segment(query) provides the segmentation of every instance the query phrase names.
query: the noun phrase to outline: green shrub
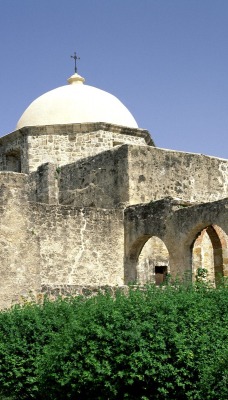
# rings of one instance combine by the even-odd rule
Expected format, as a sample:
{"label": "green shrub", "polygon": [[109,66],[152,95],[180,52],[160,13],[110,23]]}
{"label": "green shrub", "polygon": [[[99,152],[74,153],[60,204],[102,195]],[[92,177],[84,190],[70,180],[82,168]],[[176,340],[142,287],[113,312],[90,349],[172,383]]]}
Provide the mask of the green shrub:
{"label": "green shrub", "polygon": [[0,313],[0,387],[3,395],[16,399],[62,400],[69,399],[90,400],[135,399],[147,400],[151,399],[226,400],[228,396],[228,295],[227,286],[223,285],[216,289],[210,288],[206,284],[197,282],[195,286],[176,285],[158,288],[153,285],[141,289],[131,288],[127,296],[118,291],[114,298],[107,293],[90,298],[77,297],[53,302],[46,300],[43,305],[31,304]]}

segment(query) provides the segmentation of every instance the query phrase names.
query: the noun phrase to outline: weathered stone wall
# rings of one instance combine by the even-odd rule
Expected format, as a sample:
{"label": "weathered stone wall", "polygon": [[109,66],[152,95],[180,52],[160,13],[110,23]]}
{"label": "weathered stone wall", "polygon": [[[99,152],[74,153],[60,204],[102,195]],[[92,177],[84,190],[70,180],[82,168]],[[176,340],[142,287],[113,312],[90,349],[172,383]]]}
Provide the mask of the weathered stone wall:
{"label": "weathered stone wall", "polygon": [[61,285],[112,285],[123,284],[123,255],[124,251],[123,232],[123,210],[117,210],[94,209],[86,208],[81,209],[68,206],[53,206],[42,204],[30,203],[30,219],[29,230],[33,231],[34,239],[39,241],[40,251],[40,261],[39,259],[41,284],[54,287]]}
{"label": "weathered stone wall", "polygon": [[[123,210],[111,210],[52,205],[33,202],[28,202],[29,192],[29,176],[22,174],[1,171],[0,176],[0,271],[1,275],[0,308],[8,307],[14,302],[20,301],[22,297],[30,297],[30,293],[35,294],[41,292],[44,286],[49,288],[64,287],[70,288],[90,286],[117,285],[123,285],[123,265],[124,241]],[[44,186],[51,168],[44,165],[44,182]],[[46,192],[47,201],[50,193]]]}
{"label": "weathered stone wall", "polygon": [[119,207],[129,202],[128,186],[129,182],[128,171],[128,146],[119,146],[111,150],[103,152],[95,156],[61,167],[59,183],[59,202],[62,204],[70,204],[81,207],[85,206],[94,207],[101,207],[106,208]]}
{"label": "weathered stone wall", "polygon": [[190,203],[196,203],[219,200],[228,196],[228,161],[207,156],[166,150],[148,146],[138,146],[124,145],[114,149],[63,167],[61,169],[60,188],[60,203],[80,206],[84,205],[98,207],[118,207],[124,205],[130,205],[158,200],[168,196],[174,197]]}
{"label": "weathered stone wall", "polygon": [[124,127],[102,123],[96,123],[92,124],[82,124],[28,127],[20,130],[27,136],[28,144],[28,156],[29,172],[33,171],[37,169],[39,165],[49,162],[56,164],[58,166],[74,162],[82,158],[97,154],[105,150],[111,149],[115,146],[123,143],[144,145],[148,144],[153,145],[153,142],[147,131],[139,129],[132,129]]}
{"label": "weathered stone wall", "polygon": [[129,146],[128,160],[129,188],[129,204],[135,204],[147,202],[154,200],[158,200],[168,196],[192,202],[204,202],[213,201],[224,198],[228,196],[228,161],[212,157],[202,155],[166,150],[148,146]]}
{"label": "weathered stone wall", "polygon": [[0,308],[9,307],[15,301],[19,301],[20,296],[26,295],[31,291],[37,291],[40,286],[40,272],[39,243],[37,238],[32,235],[32,231],[35,227],[29,227],[28,221],[29,221],[27,197],[27,175],[10,172],[1,172],[0,175],[0,271],[1,279],[0,302]]}

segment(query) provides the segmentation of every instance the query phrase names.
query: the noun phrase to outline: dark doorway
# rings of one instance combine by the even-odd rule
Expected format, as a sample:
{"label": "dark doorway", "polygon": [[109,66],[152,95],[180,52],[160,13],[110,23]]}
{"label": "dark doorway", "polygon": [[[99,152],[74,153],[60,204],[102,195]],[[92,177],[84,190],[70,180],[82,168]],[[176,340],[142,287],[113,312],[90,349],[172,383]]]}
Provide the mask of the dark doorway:
{"label": "dark doorway", "polygon": [[155,266],[155,283],[156,285],[160,285],[160,284],[164,283],[165,279],[167,275],[167,266]]}

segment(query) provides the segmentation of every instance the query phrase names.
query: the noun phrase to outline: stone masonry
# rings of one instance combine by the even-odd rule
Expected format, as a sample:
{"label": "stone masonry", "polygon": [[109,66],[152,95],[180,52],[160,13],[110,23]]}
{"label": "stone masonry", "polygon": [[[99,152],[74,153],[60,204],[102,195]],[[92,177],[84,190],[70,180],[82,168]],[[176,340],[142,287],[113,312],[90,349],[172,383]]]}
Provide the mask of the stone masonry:
{"label": "stone masonry", "polygon": [[7,307],[23,298],[42,293],[75,293],[85,288],[112,287],[123,286],[131,282],[145,283],[152,280],[158,284],[163,282],[167,273],[180,276],[187,273],[194,279],[198,268],[206,268],[213,284],[217,283],[219,275],[228,277],[228,199],[228,161],[223,159],[156,148],[148,132],[141,129],[133,129],[105,123],[79,124],[27,127],[0,138],[0,212],[1,216],[0,235],[0,271],[1,275],[0,308]]}

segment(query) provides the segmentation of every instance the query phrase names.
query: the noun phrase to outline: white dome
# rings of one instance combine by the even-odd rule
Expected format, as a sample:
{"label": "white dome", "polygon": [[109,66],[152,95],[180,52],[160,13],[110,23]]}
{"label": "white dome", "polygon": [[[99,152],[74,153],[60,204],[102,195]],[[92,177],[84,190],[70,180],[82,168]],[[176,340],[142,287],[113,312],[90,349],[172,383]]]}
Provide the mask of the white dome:
{"label": "white dome", "polygon": [[84,80],[80,75],[75,74],[68,79],[69,85],[63,86],[50,91],[44,94],[31,103],[22,115],[17,124],[17,129],[27,126],[51,125],[60,124],[83,123],[103,122],[121,125],[134,128],[138,128],[136,121],[126,107],[114,96],[102,90],[83,84]]}

